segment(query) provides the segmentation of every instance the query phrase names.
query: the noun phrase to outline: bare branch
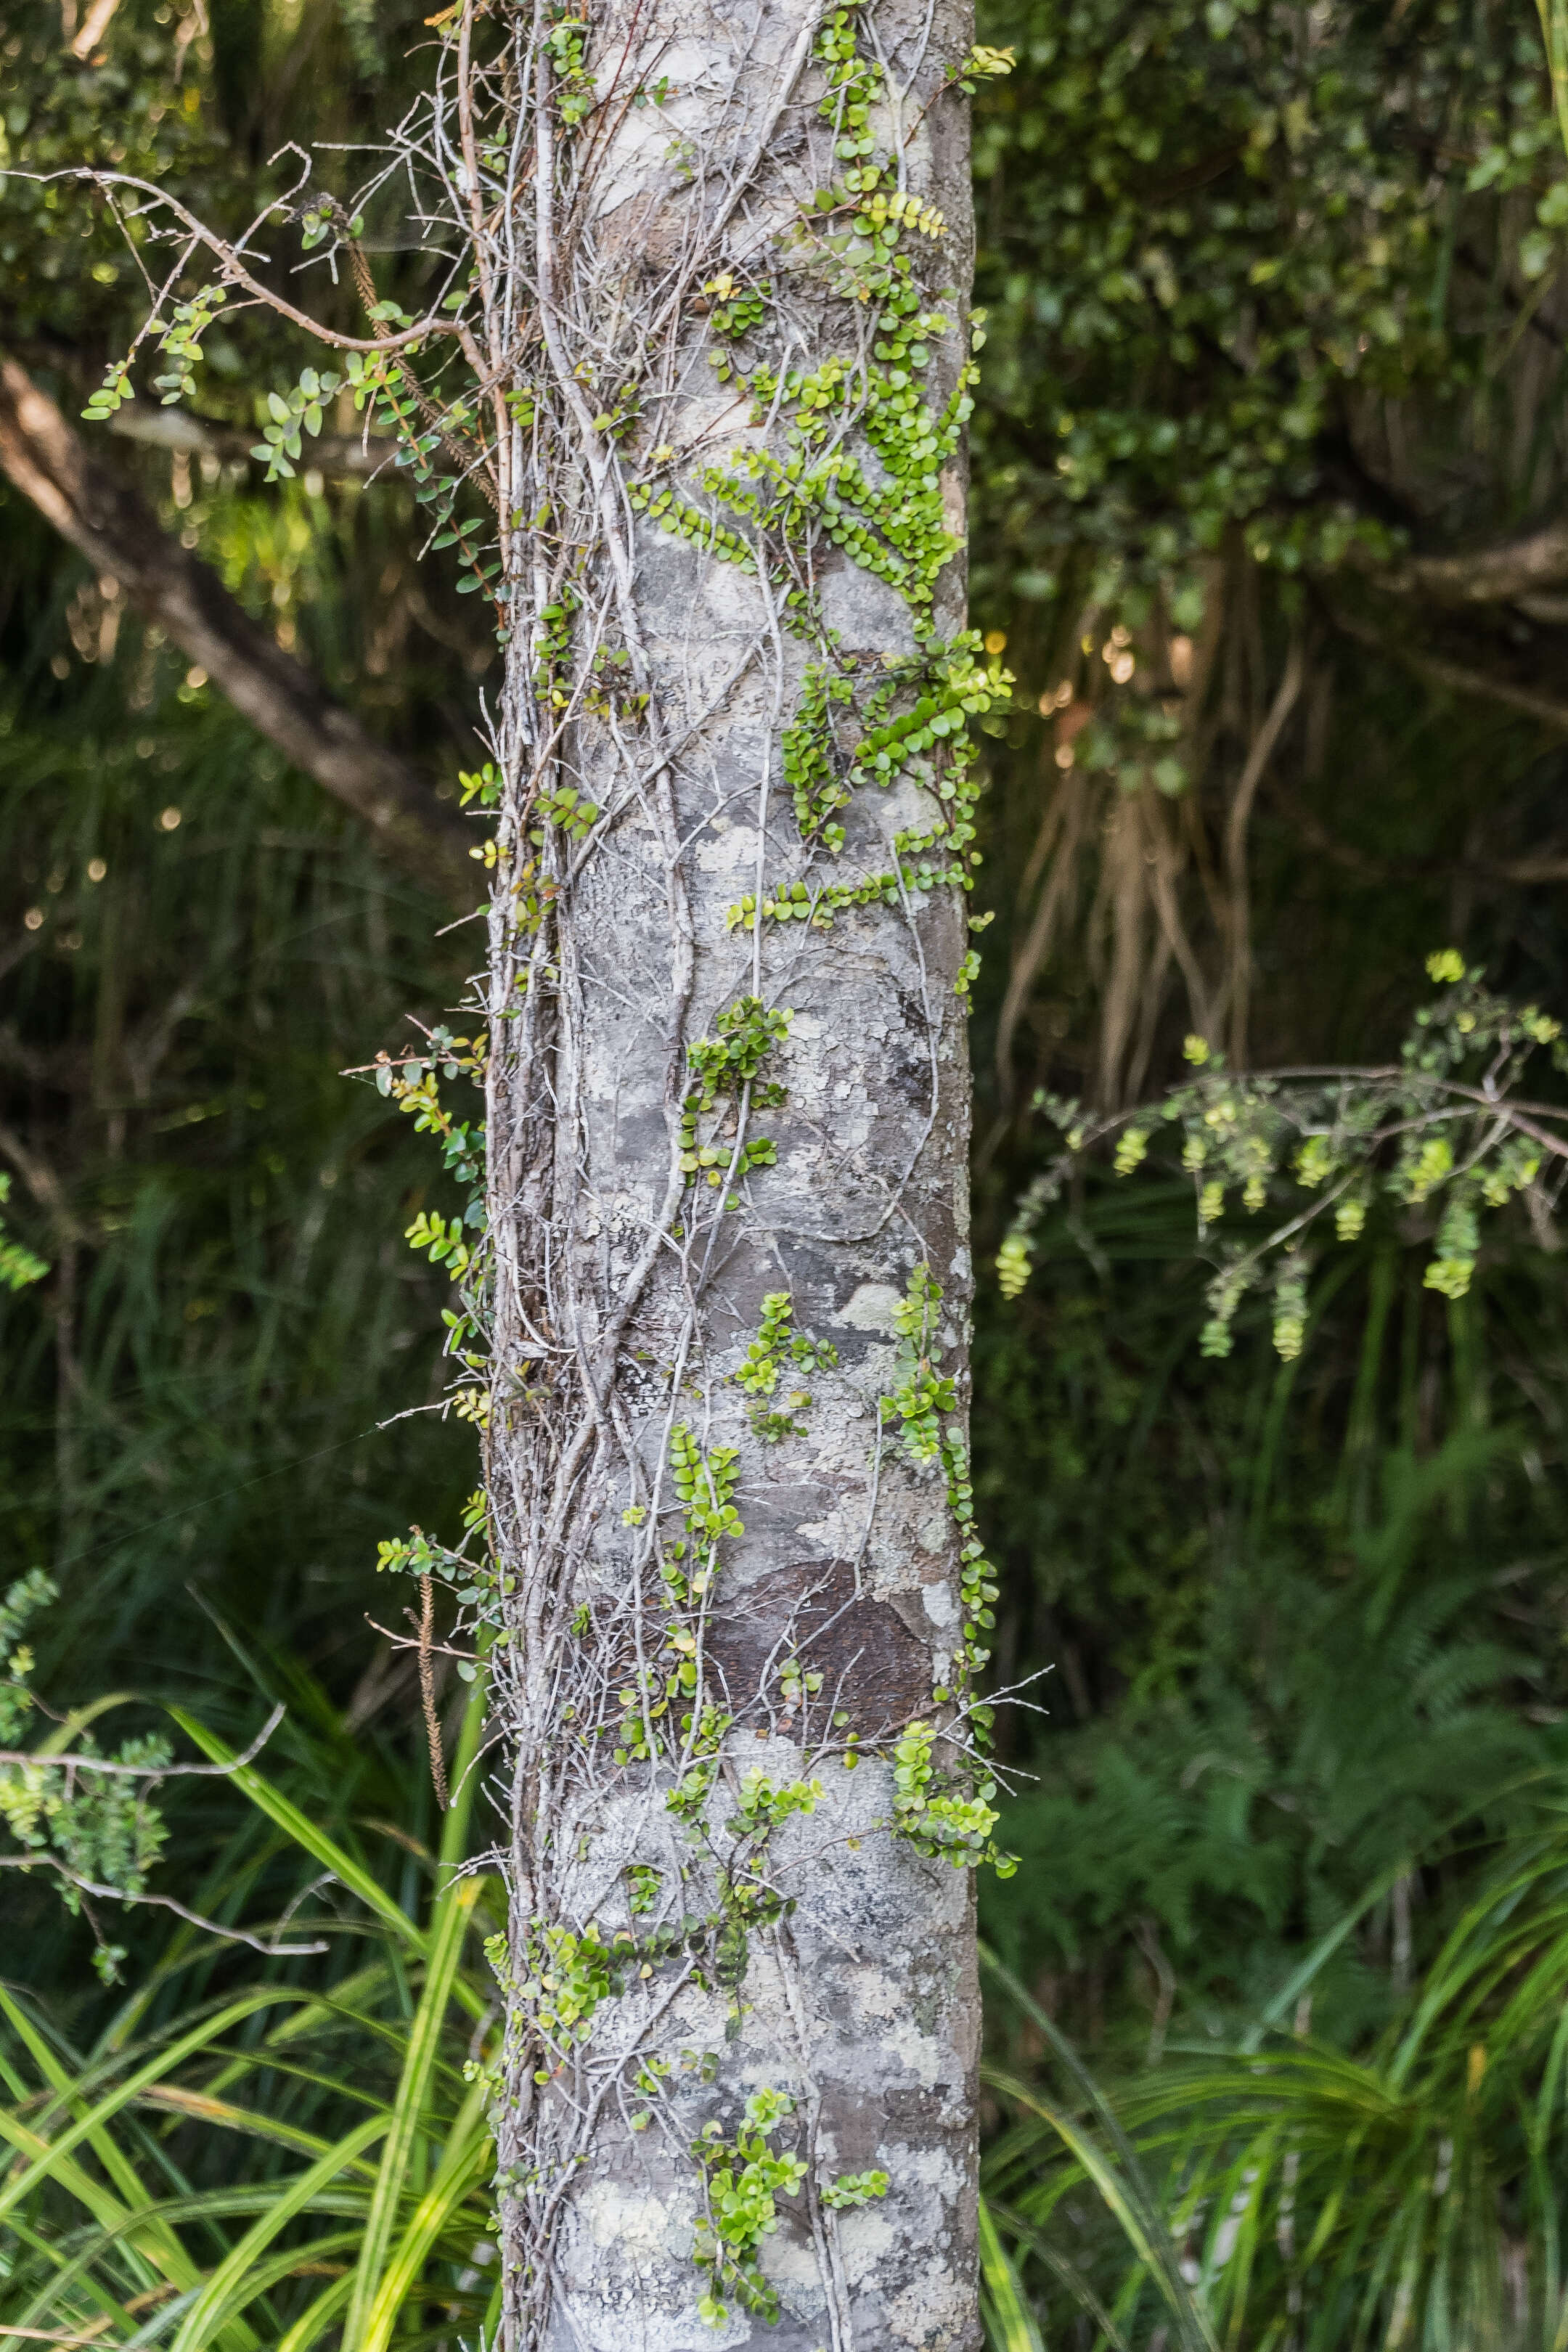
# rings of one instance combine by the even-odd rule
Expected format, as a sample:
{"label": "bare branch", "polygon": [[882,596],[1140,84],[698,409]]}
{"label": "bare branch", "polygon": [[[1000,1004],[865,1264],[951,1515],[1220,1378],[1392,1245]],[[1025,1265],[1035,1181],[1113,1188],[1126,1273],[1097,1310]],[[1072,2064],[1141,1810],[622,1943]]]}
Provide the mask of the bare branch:
{"label": "bare branch", "polygon": [[53,1770],[65,1769],[158,1781],[186,1777],[229,1777],[253,1761],[262,1750],[287,1710],[279,1702],[248,1747],[227,1762],[217,1764],[134,1765],[81,1753],[49,1754],[37,1750],[0,1750],[0,1766],[37,1766]]}
{"label": "bare branch", "polygon": [[10,1160],[41,1210],[53,1221],[59,1234],[68,1241],[84,1239],[85,1230],[73,1213],[58,1174],[5,1123],[0,1121],[0,1156]]}
{"label": "bare branch", "polygon": [[[241,286],[256,301],[305,331],[316,341],[334,349],[366,353],[403,350],[426,342],[433,337],[452,338],[458,333],[450,320],[437,316],[426,318],[400,331],[387,331],[370,338],[351,336],[328,328],[256,279],[240,257],[240,247],[221,237],[164,189],[133,175],[82,166],[55,173],[17,174],[44,184],[63,179],[87,183],[101,190],[126,189],[147,198],[142,213],[160,206],[183,226],[193,245],[199,245],[218,260],[221,282]],[[263,213],[247,236],[268,215]]]}
{"label": "bare branch", "polygon": [[1568,879],[1568,850],[1559,847],[1520,857],[1453,859],[1430,856],[1393,859],[1376,856],[1340,838],[1295,794],[1276,778],[1270,783],[1270,797],[1278,813],[1313,849],[1369,884],[1419,879],[1425,881],[1449,879],[1462,875],[1469,881],[1528,885]]}
{"label": "bare branch", "polygon": [[24,2326],[13,2322],[6,2322],[7,2336],[63,2347],[100,2347],[105,2332],[112,2323],[108,2315],[100,2322],[94,2323],[87,2334],[76,2334]]}
{"label": "bare branch", "polygon": [[[1552,729],[1568,732],[1568,696],[1500,675],[1489,669],[1430,652],[1375,628],[1357,615],[1336,607],[1331,613],[1335,626],[1344,635],[1384,657],[1396,659],[1415,674],[1456,692],[1496,702]],[[1546,878],[1521,876],[1512,878]]]}
{"label": "bare branch", "polygon": [[1249,883],[1246,847],[1252,806],[1259,784],[1300,690],[1305,673],[1303,646],[1299,635],[1293,638],[1279,687],[1253,743],[1234,793],[1226,826],[1225,851],[1230,901],[1229,974],[1226,993],[1232,1062],[1241,1066],[1246,1061],[1252,969],[1250,941]]}
{"label": "bare branch", "polygon": [[243,1944],[268,1958],[291,1958],[321,1955],[331,1948],[323,1938],[299,1944],[280,1944],[221,1924],[186,1907],[172,1897],[144,1891],[135,1893],[89,1879],[70,1868],[60,1857],[42,1852],[0,1856],[0,1868],[28,1870],[40,1867],[51,1869],[80,1894],[132,1906],[147,1905],[171,1911],[188,1924],[226,1941]]}

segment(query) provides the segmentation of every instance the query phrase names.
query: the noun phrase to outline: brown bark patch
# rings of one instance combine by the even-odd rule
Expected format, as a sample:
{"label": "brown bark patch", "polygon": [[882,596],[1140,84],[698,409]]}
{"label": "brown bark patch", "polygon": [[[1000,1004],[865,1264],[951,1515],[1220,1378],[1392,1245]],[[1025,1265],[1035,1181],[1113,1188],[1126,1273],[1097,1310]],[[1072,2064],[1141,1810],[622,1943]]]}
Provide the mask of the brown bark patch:
{"label": "brown bark patch", "polygon": [[777,1569],[720,1599],[706,1641],[708,1658],[727,1690],[726,1706],[742,1725],[795,1729],[780,1687],[780,1667],[793,1654],[804,1674],[821,1674],[821,1687],[806,1703],[815,1726],[841,1709],[862,1737],[880,1734],[931,1708],[931,1658],[927,1648],[889,1603],[856,1591],[855,1571],[849,1562],[840,1560]]}

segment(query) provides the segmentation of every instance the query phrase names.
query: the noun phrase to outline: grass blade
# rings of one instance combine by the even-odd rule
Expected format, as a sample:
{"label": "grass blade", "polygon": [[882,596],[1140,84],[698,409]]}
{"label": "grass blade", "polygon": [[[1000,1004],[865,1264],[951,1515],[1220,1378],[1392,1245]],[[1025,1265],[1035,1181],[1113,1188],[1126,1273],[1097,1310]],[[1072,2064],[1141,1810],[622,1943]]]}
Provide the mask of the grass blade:
{"label": "grass blade", "polygon": [[464,1943],[482,1883],[476,1877],[453,1883],[436,1898],[437,1914],[424,1989],[412,2025],[407,2051],[374,2191],[345,2328],[345,2342],[359,2347],[366,2339],[367,2323],[388,2257],[398,2208],[406,2192],[415,2144],[430,2102],[432,2083]]}
{"label": "grass blade", "polygon": [[176,1706],[168,1712],[213,1762],[235,1765],[231,1780],[254,1804],[363,1901],[418,1958],[427,1957],[427,1939],[416,1924],[367,1871],[252,1766],[235,1764],[236,1752],[222,1738]]}
{"label": "grass blade", "polygon": [[1150,2187],[1136,2153],[1116,2115],[1058,2028],[1007,1968],[983,1943],[979,1954],[982,1969],[996,1980],[1035,2024],[1083,2093],[1119,2158],[1119,2168],[1070,2116],[1013,2079],[988,2069],[987,2079],[1051,2126],[1096,2186],[1140,2259],[1148,2265],[1171,2312],[1179,2339],[1193,2352],[1218,2352],[1213,2330],[1181,2274],[1173,2253],[1168,2221]]}
{"label": "grass blade", "polygon": [[386,2352],[399,2316],[419,2280],[435,2244],[481,2178],[490,2152],[487,2087],[476,2083],[451,2130],[437,2175],[419,2204],[387,2263],[361,2343],[361,2352]]}
{"label": "grass blade", "polygon": [[276,2352],[307,2352],[334,2323],[353,2291],[353,2275],[352,2272],[330,2285],[289,2328],[279,2341]]}
{"label": "grass blade", "polygon": [[994,2352],[1045,2352],[1044,2342],[1010,2257],[1000,2238],[984,2196],[979,2202],[979,2255],[988,2312],[988,2334]]}
{"label": "grass blade", "polygon": [[[299,2000],[302,1996],[291,1989],[280,1987],[258,1990],[233,2000],[133,2072],[84,2115],[79,2115],[59,2136],[46,2142],[47,2152],[0,2187],[0,2219],[7,2213],[46,2179],[58,2176],[57,2167],[83,2141],[87,2141],[152,2084],[206,2043],[258,2011],[281,2001]],[[0,2112],[0,2129],[16,2130],[12,2120]]]}
{"label": "grass blade", "polygon": [[384,2116],[370,2117],[275,2195],[265,2211],[217,2265],[184,2320],[171,2352],[201,2352],[215,2340],[215,2333],[264,2289],[257,2258],[270,2246],[279,2231],[296,2218],[389,2126]]}

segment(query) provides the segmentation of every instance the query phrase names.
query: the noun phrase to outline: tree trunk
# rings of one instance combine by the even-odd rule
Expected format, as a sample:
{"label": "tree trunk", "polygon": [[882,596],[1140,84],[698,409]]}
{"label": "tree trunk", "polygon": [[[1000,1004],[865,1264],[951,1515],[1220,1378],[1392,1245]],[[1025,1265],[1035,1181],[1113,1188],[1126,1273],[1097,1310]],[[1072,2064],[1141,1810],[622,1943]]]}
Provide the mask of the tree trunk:
{"label": "tree trunk", "polygon": [[[380,1074],[470,1176],[475,1141],[438,1095],[464,1061],[486,1081],[484,1237],[426,1214],[411,1234],[460,1276],[458,1406],[485,1431],[479,1563],[419,1538],[385,1557],[455,1571],[461,1615],[489,1652],[502,1784],[510,1931],[490,1948],[504,1997],[505,2042],[493,2074],[509,2352],[740,2345],[773,2321],[781,2352],[963,2352],[977,2341],[973,1866],[995,1856],[985,1707],[973,1696],[996,1591],[974,1534],[967,1463],[966,919],[976,789],[968,722],[1008,688],[963,625],[962,564],[971,255],[965,92],[1004,59],[971,49],[966,1],[606,0],[589,20],[563,0],[458,0],[435,16],[437,78],[363,200],[422,189],[437,307],[414,322],[377,298],[357,218],[325,195],[273,208],[346,258],[373,332],[316,331],[337,351],[499,627],[505,684],[468,803],[494,820],[483,1032]],[[229,293],[310,321],[173,195],[134,182],[143,215],[216,258],[219,275],[152,323],[181,385]],[[342,379],[307,370],[262,430],[276,469],[319,427]],[[374,2336],[375,2263],[361,2263],[343,2340]],[[130,361],[112,363],[89,413],[110,418],[131,399]]]}
{"label": "tree trunk", "polygon": [[973,1864],[990,1850],[984,1720],[971,1693],[994,1592],[972,1531],[963,1433],[969,1290],[965,921],[973,787],[964,719],[1001,688],[961,632],[970,231],[963,0],[827,11],[805,0],[613,0],[592,18],[510,16],[488,63],[467,14],[447,28],[452,171],[479,262],[474,361],[493,407],[506,687],[479,797],[497,813],[488,987],[488,1239],[474,1313],[489,1356],[484,1401],[497,1714],[510,1758],[506,2052],[497,2100],[509,2345],[616,2351],[719,2342],[864,2352],[976,2343]]}

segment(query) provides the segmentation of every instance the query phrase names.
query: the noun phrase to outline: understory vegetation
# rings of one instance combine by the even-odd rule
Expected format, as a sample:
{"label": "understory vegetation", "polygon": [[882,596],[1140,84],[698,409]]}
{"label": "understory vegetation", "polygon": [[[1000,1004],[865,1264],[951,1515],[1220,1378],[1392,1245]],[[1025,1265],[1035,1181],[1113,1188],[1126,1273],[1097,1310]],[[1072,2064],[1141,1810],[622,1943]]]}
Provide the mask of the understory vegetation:
{"label": "understory vegetation", "polygon": [[[975,1497],[1000,1581],[991,1670],[1015,1876],[982,1887],[987,1995],[985,2318],[995,2348],[1568,2347],[1568,1310],[1552,1150],[1444,1258],[1463,1170],[1366,1197],[1359,1221],[1233,1298],[1215,1351],[1215,1284],[1297,1197],[1289,1165],[1214,1178],[1142,1107],[1215,1072],[1394,1069],[1415,1013],[1470,971],[1513,1005],[1568,1023],[1568,539],[1560,523],[1567,468],[1568,171],[1538,23],[1484,0],[1289,9],[1272,0],[989,0],[980,35],[1016,58],[975,100],[984,369],[973,430],[973,617],[1017,683],[986,719],[977,979]],[[482,1940],[499,1926],[476,1782],[483,1705],[375,1558],[393,1531],[457,1522],[472,1483],[472,1431],[436,1412],[447,1276],[403,1237],[460,1207],[459,1190],[366,1069],[453,1017],[478,935],[238,718],[207,678],[58,539],[12,480],[0,488],[0,1143],[3,1234],[47,1270],[0,1261],[0,1595],[36,1570],[0,1698],[26,1690],[1,1767],[0,2335],[115,2347],[476,2346],[495,2308],[483,2074],[498,2019]],[[455,805],[494,646],[445,554],[425,562],[414,496],[319,453],[269,488],[245,451],[301,356],[237,322],[210,339],[201,447],[160,442],[151,404],[83,435],[266,626]],[[373,136],[423,24],[404,0],[125,0],[80,58],[71,5],[0,36],[6,164],[110,152],[229,218],[282,138]],[[76,418],[142,301],[113,225],[84,199],[7,176],[0,189],[0,348]],[[38,1831],[17,1750],[89,1736],[226,1769],[163,1783],[157,1835],[70,1794],[77,1885],[14,1866]],[[149,1839],[131,1905],[94,1894],[115,1837]],[[383,293],[413,305],[418,252],[375,253]],[[420,1672],[459,1802],[435,1803]],[[1052,1176],[1075,1120],[1146,1140],[1078,1153]],[[1547,1052],[1541,1119],[1568,1101]]]}

